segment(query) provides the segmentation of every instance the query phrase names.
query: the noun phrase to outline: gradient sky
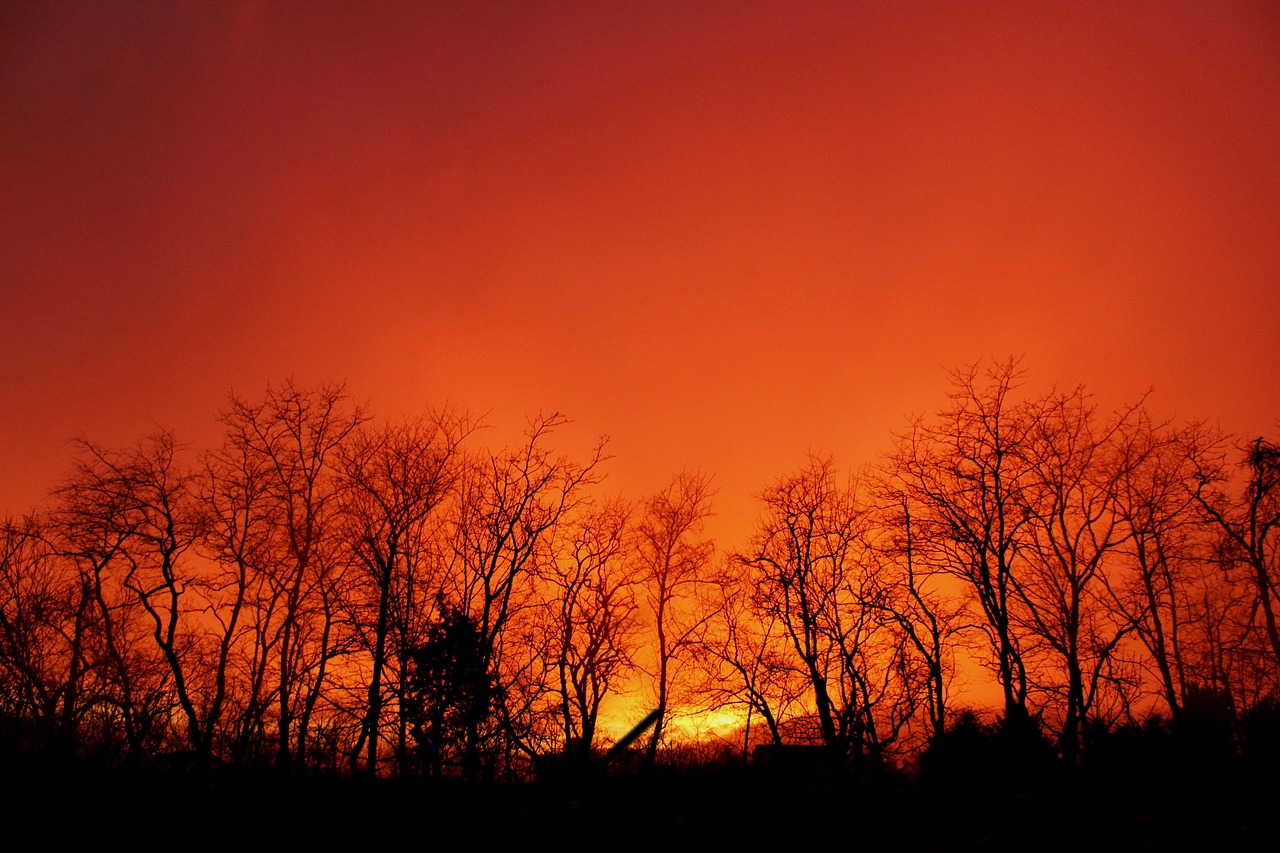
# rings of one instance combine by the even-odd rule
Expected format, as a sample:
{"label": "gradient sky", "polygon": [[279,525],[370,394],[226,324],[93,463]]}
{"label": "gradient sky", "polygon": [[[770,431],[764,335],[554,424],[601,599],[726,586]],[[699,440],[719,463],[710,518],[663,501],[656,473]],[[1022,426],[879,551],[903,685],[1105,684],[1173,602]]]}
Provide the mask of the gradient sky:
{"label": "gradient sky", "polygon": [[268,382],[337,380],[384,417],[451,402],[511,431],[541,409],[574,418],[565,446],[611,435],[610,485],[634,497],[659,486],[682,465],[712,472],[719,487],[717,536],[735,546],[755,516],[754,492],[822,450],[849,466],[874,461],[909,414],[943,406],[947,366],[1021,353],[1033,388],[1084,383],[1109,407],[1152,389],[1158,415],[1210,419],[1246,436],[1280,431],[1280,8],[1273,3],[660,3],[555,2],[522,3],[5,2],[0,13],[0,514],[25,512],[65,473],[76,434],[121,446],[165,426],[199,446],[212,442],[229,391],[258,398]]}

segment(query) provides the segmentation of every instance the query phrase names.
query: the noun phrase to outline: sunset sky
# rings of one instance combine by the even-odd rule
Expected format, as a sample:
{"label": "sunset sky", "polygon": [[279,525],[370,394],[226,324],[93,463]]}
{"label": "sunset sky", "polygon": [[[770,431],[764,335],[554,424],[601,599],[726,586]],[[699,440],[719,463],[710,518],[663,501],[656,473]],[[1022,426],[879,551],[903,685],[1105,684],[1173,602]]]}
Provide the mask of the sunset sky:
{"label": "sunset sky", "polygon": [[1154,389],[1150,406],[1162,416],[1211,419],[1244,436],[1280,434],[1280,8],[1273,3],[527,2],[523,3],[5,2],[0,16],[0,514],[27,512],[67,470],[74,435],[122,446],[164,427],[200,447],[217,438],[214,417],[232,391],[257,399],[270,381],[341,381],[380,416],[397,417],[446,403],[485,413],[498,431],[519,429],[527,415],[558,410],[574,420],[563,446],[611,435],[610,486],[636,498],[684,466],[712,472],[718,487],[716,536],[735,546],[755,516],[754,493],[819,450],[850,466],[874,462],[909,415],[943,406],[948,366],[1020,353],[1034,388],[1085,383],[1107,408]]}

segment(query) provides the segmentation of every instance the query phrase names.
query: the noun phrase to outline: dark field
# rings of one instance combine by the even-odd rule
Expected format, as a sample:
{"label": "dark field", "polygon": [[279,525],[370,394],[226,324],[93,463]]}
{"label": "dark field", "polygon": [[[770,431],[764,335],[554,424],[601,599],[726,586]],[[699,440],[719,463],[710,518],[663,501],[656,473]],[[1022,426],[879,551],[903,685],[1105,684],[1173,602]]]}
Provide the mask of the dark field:
{"label": "dark field", "polygon": [[226,772],[201,779],[181,772],[95,771],[81,767],[33,767],[11,762],[6,766],[3,817],[11,835],[62,843],[97,843],[116,840],[143,845],[322,848],[483,849],[507,845],[578,850],[647,847],[658,849],[759,849],[774,842],[832,850],[1094,850],[1277,849],[1276,775],[1245,766],[1180,772],[1149,766],[1047,774],[1018,782],[997,781],[979,767],[926,777],[886,772],[862,779],[728,765],[511,784],[310,778],[294,780]]}

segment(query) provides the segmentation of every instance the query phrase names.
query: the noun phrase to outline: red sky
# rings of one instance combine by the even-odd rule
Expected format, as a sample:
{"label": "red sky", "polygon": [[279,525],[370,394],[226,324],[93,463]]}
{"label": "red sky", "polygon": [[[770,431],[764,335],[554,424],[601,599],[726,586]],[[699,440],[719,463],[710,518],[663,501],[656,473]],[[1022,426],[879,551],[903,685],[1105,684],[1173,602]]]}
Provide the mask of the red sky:
{"label": "red sky", "polygon": [[721,544],[735,546],[754,517],[753,493],[822,450],[849,466],[874,461],[909,414],[943,405],[947,366],[1022,353],[1032,386],[1087,384],[1108,407],[1155,388],[1151,406],[1165,416],[1214,419],[1244,435],[1280,433],[1280,11],[1274,3],[557,3],[46,3],[6,2],[0,14],[0,514],[27,511],[67,469],[72,435],[121,446],[163,426],[200,445],[217,435],[213,418],[232,389],[254,399],[271,380],[340,381],[385,417],[451,401],[512,430],[535,412],[558,410],[576,420],[568,441],[612,435],[611,485],[639,497],[684,465],[716,475]]}

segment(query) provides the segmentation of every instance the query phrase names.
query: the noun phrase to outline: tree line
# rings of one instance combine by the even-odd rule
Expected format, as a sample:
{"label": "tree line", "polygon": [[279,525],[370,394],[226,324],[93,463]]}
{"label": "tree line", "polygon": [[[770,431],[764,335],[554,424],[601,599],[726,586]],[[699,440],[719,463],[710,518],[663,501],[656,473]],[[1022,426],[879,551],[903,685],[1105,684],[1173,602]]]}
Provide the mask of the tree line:
{"label": "tree line", "polygon": [[560,415],[534,417],[520,441],[499,450],[474,446],[479,420],[447,408],[397,422],[378,422],[338,386],[271,386],[258,401],[233,396],[220,415],[221,443],[196,453],[163,432],[122,451],[81,440],[75,468],[39,511],[6,520],[0,533],[0,747],[10,753],[88,758],[118,767],[169,761],[303,773],[514,779],[535,777],[555,760],[588,763],[609,743],[600,726],[608,698],[629,694],[656,713],[636,752],[645,763],[668,759],[679,744],[678,715],[722,711],[742,722],[731,747],[745,755],[754,744],[813,744],[852,767],[902,762],[972,721],[962,687],[981,669],[998,688],[997,729],[1049,734],[1060,761],[1076,765],[1090,730],[1176,724],[1197,708],[1219,708],[1238,739],[1258,715],[1275,715],[1280,676],[1276,542],[1280,513],[1280,447],[1262,438],[1240,444],[1202,424],[1158,423],[1141,402],[1104,414],[1083,388],[1028,395],[1013,360],[955,370],[942,410],[910,422],[878,464],[848,476],[820,455],[761,489],[755,531],[735,548],[717,548],[704,531],[715,499],[710,476],[682,470],[661,491],[633,502],[604,491],[605,441],[577,458],[553,450]]}

